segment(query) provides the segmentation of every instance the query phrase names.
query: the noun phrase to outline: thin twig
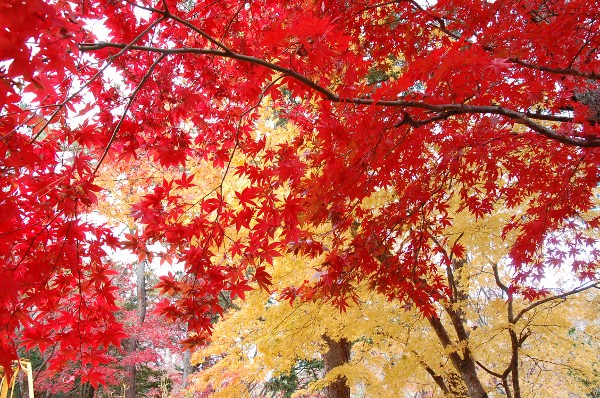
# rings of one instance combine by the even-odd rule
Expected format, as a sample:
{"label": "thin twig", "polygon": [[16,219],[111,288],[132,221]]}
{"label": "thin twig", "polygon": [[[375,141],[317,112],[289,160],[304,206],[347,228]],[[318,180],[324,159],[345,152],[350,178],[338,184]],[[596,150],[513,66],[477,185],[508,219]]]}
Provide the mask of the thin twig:
{"label": "thin twig", "polygon": [[152,64],[142,79],[136,87],[132,93],[126,106],[120,119],[115,128],[107,145],[92,174],[95,175],[107,155],[110,148],[111,147],[124,120],[128,111],[132,104],[137,94],[151,75],[156,67],[167,55],[163,54]]}
{"label": "thin twig", "polygon": [[147,33],[166,18],[164,17],[153,22],[128,44],[123,47],[119,52],[109,57],[105,65],[100,69],[86,82],[77,90],[60,103],[56,105],[57,108],[45,122],[44,124],[37,134],[31,139],[30,144],[36,141],[42,133],[66,104],[79,94],[103,73],[111,64],[114,60],[128,50]]}
{"label": "thin twig", "polygon": [[564,299],[565,298],[575,294],[580,293],[591,288],[600,286],[600,281],[587,285],[581,286],[577,288],[562,294],[551,296],[536,302],[530,305],[523,309],[515,316],[514,321],[515,324],[523,315],[534,308],[538,306],[554,300]]}

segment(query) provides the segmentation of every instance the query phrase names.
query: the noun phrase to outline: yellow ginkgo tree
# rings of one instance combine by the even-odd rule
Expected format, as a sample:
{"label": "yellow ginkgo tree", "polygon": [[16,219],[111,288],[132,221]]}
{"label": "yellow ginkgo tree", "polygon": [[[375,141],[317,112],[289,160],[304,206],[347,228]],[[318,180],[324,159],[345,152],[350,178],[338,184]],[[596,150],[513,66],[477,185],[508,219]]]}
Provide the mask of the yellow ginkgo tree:
{"label": "yellow ginkgo tree", "polygon": [[[539,280],[535,292],[513,285],[514,271],[508,251],[514,237],[505,232],[508,221],[501,207],[492,215],[475,220],[456,207],[451,197],[448,205],[455,210],[455,224],[437,235],[431,235],[439,263],[439,271],[448,287],[446,298],[435,304],[435,312],[425,316],[409,302],[390,301],[387,297],[374,291],[366,282],[356,286],[356,300],[342,312],[328,302],[317,297],[290,304],[279,299],[280,295],[266,291],[252,291],[216,322],[211,343],[195,353],[193,359],[199,369],[193,376],[192,390],[216,397],[247,396],[293,396],[362,397],[396,397],[406,392],[419,396],[470,397],[470,385],[479,385],[489,396],[526,397],[546,396],[550,389],[557,398],[586,394],[599,385],[598,365],[599,321],[597,310],[600,299],[598,280],[581,284],[559,273],[553,277]],[[311,263],[300,257],[288,256],[275,260],[271,271],[273,278],[272,291],[280,291],[317,282],[323,276],[319,270],[319,257]],[[383,190],[362,205],[382,209],[394,196]],[[323,368],[310,372],[304,364],[322,361]],[[332,367],[326,364],[336,349],[338,362]],[[286,376],[294,382],[285,385],[272,383]],[[346,360],[339,361],[344,346],[347,353]],[[381,257],[394,254],[392,249]],[[322,230],[324,236],[332,231]]]}

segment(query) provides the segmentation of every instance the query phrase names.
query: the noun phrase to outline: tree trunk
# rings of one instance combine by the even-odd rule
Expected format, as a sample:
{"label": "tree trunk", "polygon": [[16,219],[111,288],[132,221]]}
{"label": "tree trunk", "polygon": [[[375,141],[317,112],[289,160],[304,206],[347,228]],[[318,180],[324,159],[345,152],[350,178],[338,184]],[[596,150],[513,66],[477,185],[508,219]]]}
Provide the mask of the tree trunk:
{"label": "tree trunk", "polygon": [[453,398],[469,398],[466,388],[459,375],[454,372],[447,372],[442,375],[438,373],[424,361],[416,351],[412,351],[415,356],[421,365],[433,379],[442,391],[444,397]]}
{"label": "tree trunk", "polygon": [[190,364],[191,360],[191,350],[187,350],[183,352],[183,369],[182,384],[182,388],[186,389],[187,383],[187,379],[189,376],[191,372],[191,368]]}
{"label": "tree trunk", "polygon": [[[519,371],[519,364],[518,360],[519,356],[519,349],[521,345],[514,329],[509,329],[509,332],[511,340],[512,352],[511,370],[511,374],[513,389],[514,398],[521,398],[520,380]],[[512,326],[515,324],[511,321],[510,325]],[[511,316],[512,319],[512,313]]]}
{"label": "tree trunk", "polygon": [[[136,398],[137,394],[136,381],[136,374],[137,372],[135,364],[129,364],[124,366],[124,382],[125,386],[124,393],[124,398]],[[122,342],[123,347],[127,355],[134,353],[136,349],[136,341],[134,337],[126,338]]]}
{"label": "tree trunk", "polygon": [[93,398],[95,394],[95,388],[89,383],[85,383],[81,385],[80,390],[80,398]]}
{"label": "tree trunk", "polygon": [[[467,389],[468,395],[471,398],[489,398],[477,374],[474,360],[467,347],[463,352],[463,357],[454,351],[449,354],[450,359],[457,373]],[[432,316],[428,318],[429,322],[441,343],[444,348],[450,348],[453,346],[452,341],[440,318],[436,316]]]}
{"label": "tree trunk", "polygon": [[[137,305],[138,325],[142,325],[145,320],[147,307],[147,302],[145,276],[145,261],[139,261],[136,266],[136,287]],[[137,389],[136,380],[137,370],[135,364],[125,365],[125,382],[126,386],[125,391],[125,398],[137,398]],[[123,343],[126,353],[131,354],[135,352],[137,348],[137,340],[133,337],[124,340]]]}
{"label": "tree trunk", "polygon": [[[333,340],[326,335],[323,335],[323,339],[327,343],[328,351],[323,356],[325,373],[337,367],[349,362],[350,359],[351,345],[347,339],[343,338],[338,341]],[[345,377],[340,377],[326,388],[325,393],[328,398],[350,398],[350,390]]]}
{"label": "tree trunk", "polygon": [[26,372],[22,371],[20,371],[18,375],[18,381],[21,394],[21,398],[30,398],[29,391],[29,387],[28,378]]}
{"label": "tree trunk", "polygon": [[461,377],[457,373],[453,372],[447,372],[445,376],[446,383],[448,387],[448,391],[445,392],[444,397],[453,398],[469,398],[471,397],[468,392],[466,387]]}
{"label": "tree trunk", "polygon": [[138,262],[136,269],[137,301],[138,319],[140,326],[145,320],[147,305],[146,285],[145,280],[145,267],[146,261]]}

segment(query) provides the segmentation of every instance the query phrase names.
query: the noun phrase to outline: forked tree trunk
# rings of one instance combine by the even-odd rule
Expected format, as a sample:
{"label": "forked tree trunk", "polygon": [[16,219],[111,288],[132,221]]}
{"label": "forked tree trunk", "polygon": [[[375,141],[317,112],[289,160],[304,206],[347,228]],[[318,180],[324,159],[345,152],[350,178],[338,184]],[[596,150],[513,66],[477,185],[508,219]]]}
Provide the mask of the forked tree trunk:
{"label": "forked tree trunk", "polygon": [[[351,345],[347,339],[343,338],[337,341],[333,340],[328,335],[323,335],[323,340],[327,343],[328,351],[323,356],[325,373],[337,367],[349,362],[350,359]],[[350,390],[345,377],[342,377],[337,379],[326,388],[325,392],[328,398],[350,398]]]}
{"label": "forked tree trunk", "polygon": [[[449,357],[457,374],[460,378],[467,390],[468,397],[473,398],[489,398],[476,372],[475,361],[470,352],[467,346],[461,355],[454,351],[449,353]],[[430,316],[428,320],[443,347],[447,349],[452,347],[452,341],[442,322],[438,316]],[[454,323],[456,332],[460,334],[463,330]],[[461,341],[468,341],[468,337],[462,336]]]}

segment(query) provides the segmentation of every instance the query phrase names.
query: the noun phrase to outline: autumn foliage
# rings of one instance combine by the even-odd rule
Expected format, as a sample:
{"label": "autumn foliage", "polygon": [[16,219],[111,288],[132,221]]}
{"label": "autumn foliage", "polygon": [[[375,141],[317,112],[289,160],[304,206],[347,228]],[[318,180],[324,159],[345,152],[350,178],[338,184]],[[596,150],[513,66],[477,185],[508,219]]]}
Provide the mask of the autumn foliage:
{"label": "autumn foliage", "polygon": [[[164,276],[157,286],[165,297],[158,306],[162,315],[188,323],[194,343],[202,343],[210,332],[213,315],[220,312],[219,292],[242,298],[253,288],[270,289],[273,260],[281,255],[324,257],[313,278],[279,292],[289,302],[324,298],[343,310],[356,296],[356,284],[366,281],[372,289],[432,317],[436,301],[453,299],[445,268],[466,254],[457,237],[442,233],[454,223],[454,209],[477,219],[501,210],[509,219],[501,235],[512,243],[507,256],[512,275],[507,290],[535,299],[544,294],[533,286],[551,268],[565,268],[583,280],[598,278],[598,217],[590,212],[599,180],[600,112],[599,3],[591,0],[472,1],[443,0],[431,5],[409,0],[383,2],[323,0],[196,1],[84,0],[55,2],[10,0],[0,3],[0,247],[0,363],[6,367],[21,348],[61,346],[50,362],[53,370],[75,362],[83,380],[95,385],[106,380],[99,366],[105,363],[108,346],[118,346],[125,335],[116,317],[114,271],[105,257],[109,248],[127,247],[145,259],[154,241],[166,246],[165,260],[175,259],[185,265],[184,277]],[[137,183],[145,192],[130,210],[138,231],[121,242],[113,230],[88,216],[109,192],[99,179],[105,169],[121,169],[125,178],[139,177],[132,166],[137,161],[172,170],[157,184]],[[209,165],[217,176],[207,188],[199,164]],[[276,124],[289,126],[287,134],[278,136],[269,131]]]}

